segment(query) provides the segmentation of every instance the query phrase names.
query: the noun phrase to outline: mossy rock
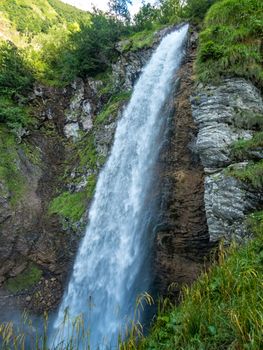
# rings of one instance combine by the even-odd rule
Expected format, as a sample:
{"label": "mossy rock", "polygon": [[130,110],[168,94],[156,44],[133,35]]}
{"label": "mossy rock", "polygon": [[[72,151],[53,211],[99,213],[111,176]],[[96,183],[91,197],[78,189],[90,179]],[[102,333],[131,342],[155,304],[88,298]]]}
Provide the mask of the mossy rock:
{"label": "mossy rock", "polygon": [[41,278],[43,273],[42,270],[33,263],[30,263],[25,271],[18,275],[18,276],[11,278],[8,279],[5,285],[6,289],[11,292],[14,293],[22,292],[23,291],[29,289],[39,282]]}

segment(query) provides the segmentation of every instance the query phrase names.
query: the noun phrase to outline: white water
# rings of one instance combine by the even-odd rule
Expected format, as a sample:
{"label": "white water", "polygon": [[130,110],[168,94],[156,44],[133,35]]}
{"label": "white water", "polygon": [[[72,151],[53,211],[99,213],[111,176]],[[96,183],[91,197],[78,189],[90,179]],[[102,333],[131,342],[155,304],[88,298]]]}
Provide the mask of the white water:
{"label": "white water", "polygon": [[[164,38],[148,63],[135,87],[131,100],[117,126],[114,143],[108,160],[98,179],[94,198],[89,215],[89,223],[87,227],[85,236],[79,249],[70,281],[53,328],[58,331],[64,317],[64,311],[67,307],[71,319],[82,313],[91,330],[90,339],[91,350],[106,348],[103,343],[111,344],[116,347],[118,331],[123,330],[128,319],[132,317],[136,296],[149,287],[149,268],[147,262],[149,233],[150,221],[149,209],[152,204],[147,202],[147,195],[153,180],[153,167],[157,161],[161,131],[166,119],[162,109],[171,90],[175,72],[179,67],[184,54],[183,49],[187,34],[188,26],[186,25],[180,29],[168,35]],[[67,338],[65,331],[61,336]]]}

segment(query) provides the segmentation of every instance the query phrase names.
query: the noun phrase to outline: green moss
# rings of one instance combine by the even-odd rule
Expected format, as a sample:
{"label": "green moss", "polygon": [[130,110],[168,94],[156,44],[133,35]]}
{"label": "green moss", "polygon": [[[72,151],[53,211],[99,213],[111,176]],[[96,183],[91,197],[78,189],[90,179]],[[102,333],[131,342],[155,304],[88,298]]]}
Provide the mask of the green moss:
{"label": "green moss", "polygon": [[67,191],[61,194],[57,197],[53,199],[50,205],[49,212],[51,214],[57,214],[72,221],[72,222],[76,222],[80,220],[85,211],[87,207],[88,202],[89,202],[93,195],[96,183],[96,179],[95,175],[90,175],[86,187],[82,191],[73,193]]}
{"label": "green moss", "polygon": [[246,159],[253,151],[255,152],[259,151],[262,152],[263,146],[263,132],[256,132],[250,140],[242,140],[244,139],[239,140],[232,145],[232,155],[238,159]]}
{"label": "green moss", "polygon": [[261,37],[263,33],[263,22],[262,18],[263,6],[263,2],[256,0],[224,0],[215,3],[207,13],[204,24],[204,29],[200,35],[200,41],[196,69],[199,79],[204,82],[208,82],[217,80],[224,76],[242,76],[250,79],[260,87],[263,87],[262,51]]}
{"label": "green moss", "polygon": [[263,296],[262,282],[263,278],[263,211],[250,216],[249,220],[256,237],[241,247],[233,245],[227,251],[220,250],[218,264],[212,267],[208,273],[204,273],[192,287],[184,289],[182,302],[179,307],[173,306],[160,311],[149,335],[139,343],[136,349],[159,350],[182,349],[186,350],[203,349],[247,349],[256,350],[262,348],[263,342],[262,334]]}
{"label": "green moss", "polygon": [[241,169],[231,169],[227,171],[227,174],[237,178],[238,179],[245,182],[250,184],[254,187],[259,189],[263,187],[263,160],[260,161],[255,163],[253,162],[250,163],[245,167]]}
{"label": "green moss", "polygon": [[95,145],[94,135],[90,134],[85,137],[77,144],[76,145],[77,149],[77,153],[79,160],[79,167],[83,169],[89,168],[91,169],[95,169],[98,167],[99,163],[99,158]]}
{"label": "green moss", "polygon": [[28,267],[24,272],[13,278],[8,279],[5,286],[10,292],[15,293],[28,289],[35,285],[35,284],[39,282],[39,281],[42,276],[42,270],[39,269],[35,264],[31,263],[30,263]]}
{"label": "green moss", "polygon": [[96,116],[95,123],[96,125],[100,124],[104,124],[108,119],[110,116],[115,118],[122,104],[130,98],[132,92],[128,92],[124,91],[112,97],[100,114]]}

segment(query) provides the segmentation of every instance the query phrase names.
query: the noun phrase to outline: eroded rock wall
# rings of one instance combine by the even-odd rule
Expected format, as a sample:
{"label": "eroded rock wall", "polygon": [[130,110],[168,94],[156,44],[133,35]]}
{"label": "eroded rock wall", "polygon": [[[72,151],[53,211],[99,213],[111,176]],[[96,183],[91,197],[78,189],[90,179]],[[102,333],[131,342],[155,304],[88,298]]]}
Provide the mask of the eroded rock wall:
{"label": "eroded rock wall", "polygon": [[167,139],[160,156],[160,184],[161,192],[159,224],[156,228],[155,261],[155,281],[154,286],[158,294],[165,295],[171,293],[177,299],[182,285],[191,284],[197,277],[203,269],[205,259],[211,248],[206,220],[204,197],[204,170],[198,155],[195,151],[195,142],[198,131],[197,127],[193,120],[190,99],[194,90],[193,65],[196,56],[197,34],[193,32],[189,37],[185,60],[179,72],[175,77],[176,88],[171,99],[171,118],[167,134]]}

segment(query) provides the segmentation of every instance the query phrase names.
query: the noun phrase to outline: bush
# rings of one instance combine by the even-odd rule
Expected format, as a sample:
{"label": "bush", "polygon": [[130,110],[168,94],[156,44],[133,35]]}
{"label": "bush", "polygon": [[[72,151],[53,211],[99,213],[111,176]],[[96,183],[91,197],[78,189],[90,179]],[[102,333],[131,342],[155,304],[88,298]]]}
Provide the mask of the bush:
{"label": "bush", "polygon": [[214,3],[220,0],[188,0],[186,5],[184,8],[184,17],[188,18],[195,23],[200,23],[204,18],[208,10],[213,4]]}
{"label": "bush", "polygon": [[4,123],[13,129],[18,129],[27,126],[31,121],[30,115],[28,110],[25,106],[26,96],[32,88],[33,82],[34,81],[33,74],[26,61],[24,56],[24,52],[20,50],[13,45],[7,42],[0,45],[0,119],[0,123]]}
{"label": "bush", "polygon": [[117,52],[115,49],[115,45],[121,35],[129,32],[129,27],[126,26],[121,22],[111,17],[106,16],[101,12],[97,11],[92,18],[92,25],[88,26],[84,25],[80,25],[80,31],[72,34],[71,39],[75,46],[74,53],[77,59],[78,75],[82,77],[89,75],[93,76],[106,70],[111,67],[112,62],[117,58]]}
{"label": "bush", "polygon": [[0,93],[12,96],[17,99],[21,96],[25,96],[30,90],[34,81],[33,77],[33,73],[29,67],[25,57],[24,51],[17,48],[9,42],[4,42],[0,44]]}

